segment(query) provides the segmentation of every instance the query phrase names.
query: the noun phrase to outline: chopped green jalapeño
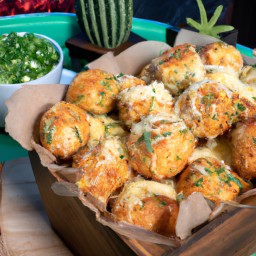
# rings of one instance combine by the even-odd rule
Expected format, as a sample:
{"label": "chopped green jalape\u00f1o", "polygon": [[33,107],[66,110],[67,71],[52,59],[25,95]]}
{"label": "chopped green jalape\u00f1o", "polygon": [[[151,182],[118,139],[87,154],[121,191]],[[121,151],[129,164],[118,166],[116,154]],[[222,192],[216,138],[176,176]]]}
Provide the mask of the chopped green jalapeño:
{"label": "chopped green jalape\u00f1o", "polygon": [[14,32],[7,35],[0,36],[0,84],[12,84],[23,83],[31,81],[39,78],[45,75],[51,71],[58,63],[60,58],[59,54],[54,47],[48,40],[44,38],[38,37],[32,33],[27,33],[21,36]]}

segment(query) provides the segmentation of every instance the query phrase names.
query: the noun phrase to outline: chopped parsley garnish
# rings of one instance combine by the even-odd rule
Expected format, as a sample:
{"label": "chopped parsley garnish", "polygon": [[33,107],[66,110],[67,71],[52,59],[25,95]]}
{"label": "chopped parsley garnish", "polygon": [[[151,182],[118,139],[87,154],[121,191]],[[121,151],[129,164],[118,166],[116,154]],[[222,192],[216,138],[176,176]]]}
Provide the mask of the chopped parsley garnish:
{"label": "chopped parsley garnish", "polygon": [[177,154],[176,156],[176,160],[182,160],[182,158],[180,158]]}
{"label": "chopped parsley garnish", "polygon": [[100,80],[100,84],[105,87],[110,91],[112,91],[112,89],[110,83],[106,81],[102,80],[101,82]]}
{"label": "chopped parsley garnish", "polygon": [[[217,114],[215,114],[212,116],[212,120],[218,120],[216,121],[220,120],[217,118]],[[226,114],[226,113],[225,112],[225,114]]]}
{"label": "chopped parsley garnish", "polygon": [[145,131],[142,136],[138,139],[138,142],[144,141],[146,145],[146,148],[148,152],[153,153],[154,151],[152,147],[151,140],[151,132],[147,131]]}
{"label": "chopped parsley garnish", "polygon": [[178,133],[182,134],[186,134],[187,133],[187,129],[186,128],[178,131],[180,132]]}
{"label": "chopped parsley garnish", "polygon": [[198,187],[202,186],[203,180],[203,178],[201,178],[195,182],[195,186]]}
{"label": "chopped parsley garnish", "polygon": [[179,204],[183,199],[184,201],[184,197],[183,193],[179,193],[181,194],[177,194],[176,199]]}
{"label": "chopped parsley garnish", "polygon": [[125,75],[123,73],[119,73],[116,77],[116,78],[120,78],[121,77]]}
{"label": "chopped parsley garnish", "polygon": [[173,133],[171,132],[166,132],[162,134],[162,136],[167,137],[171,135]]}
{"label": "chopped parsley garnish", "polygon": [[149,112],[151,112],[153,108],[154,104],[155,98],[153,95],[151,98],[150,108],[149,106]]}
{"label": "chopped parsley garnish", "polygon": [[212,175],[212,171],[210,169],[206,168],[203,169],[210,175]]}
{"label": "chopped parsley garnish", "polygon": [[110,123],[105,126],[105,132],[108,133],[110,128],[114,128],[119,126],[120,125],[116,122],[114,123]]}
{"label": "chopped parsley garnish", "polygon": [[120,159],[124,159],[124,155],[120,155]]}
{"label": "chopped parsley garnish", "polygon": [[242,112],[246,110],[246,108],[243,104],[239,103],[237,103],[237,109]]}
{"label": "chopped parsley garnish", "polygon": [[85,96],[85,95],[82,94],[77,96],[75,102],[74,100],[73,104],[77,104],[81,101],[84,100]]}
{"label": "chopped parsley garnish", "polygon": [[211,104],[211,100],[214,99],[214,95],[212,94],[208,94],[204,96],[203,96],[201,100],[201,103],[207,106],[210,106]]}
{"label": "chopped parsley garnish", "polygon": [[78,129],[75,125],[74,129],[75,135],[78,139],[81,144],[83,142]]}
{"label": "chopped parsley garnish", "polygon": [[253,142],[256,146],[256,138],[255,137],[251,138],[253,139]]}
{"label": "chopped parsley garnish", "polygon": [[55,130],[55,126],[52,126],[48,133],[46,137],[46,140],[47,144],[51,144],[52,143],[52,139],[53,133]]}
{"label": "chopped parsley garnish", "polygon": [[103,103],[104,98],[105,94],[105,92],[99,92],[99,93],[101,97],[99,104],[100,106],[104,106]]}

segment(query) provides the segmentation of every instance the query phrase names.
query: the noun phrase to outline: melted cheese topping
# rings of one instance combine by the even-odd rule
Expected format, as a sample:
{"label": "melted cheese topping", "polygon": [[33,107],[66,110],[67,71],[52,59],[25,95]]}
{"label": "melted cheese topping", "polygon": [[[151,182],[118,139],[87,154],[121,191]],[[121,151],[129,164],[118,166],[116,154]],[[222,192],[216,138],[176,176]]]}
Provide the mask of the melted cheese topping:
{"label": "melted cheese topping", "polygon": [[[183,121],[183,120],[178,117],[178,116],[174,114],[160,113],[162,114],[154,115],[149,115],[141,120],[139,123],[134,123],[132,126],[131,132],[132,134],[140,136],[141,135],[146,131],[152,131],[153,129],[153,124],[158,122],[169,123],[170,123],[176,126],[180,126],[180,130],[186,129],[187,127]],[[156,131],[155,127],[154,130],[155,131]]]}
{"label": "melted cheese topping", "polygon": [[156,81],[151,84],[147,86],[140,85],[135,87],[133,87],[126,89],[119,93],[117,97],[120,101],[124,102],[128,102],[132,105],[135,101],[136,102],[151,100],[153,96],[154,97],[156,101],[157,101],[163,104],[172,105],[173,99],[170,93],[164,87],[163,83],[157,83]]}
{"label": "melted cheese topping", "polygon": [[[112,163],[116,163],[117,159],[120,159],[120,156],[124,156],[126,155],[124,149],[124,147],[121,141],[116,137],[111,137],[113,138],[108,138],[103,141],[101,145],[101,150],[97,156],[97,160],[96,158],[97,163],[95,167],[96,168],[101,165],[107,165]],[[103,156],[104,160],[100,160],[98,159],[102,159]]]}
{"label": "melted cheese topping", "polygon": [[228,73],[224,70],[225,71],[221,70],[213,73],[207,74],[206,77],[214,81],[221,83],[234,92],[238,93],[240,97],[245,98],[249,101],[254,104],[256,104],[255,100],[252,98],[255,98],[256,96],[256,88],[243,83],[234,73]]}

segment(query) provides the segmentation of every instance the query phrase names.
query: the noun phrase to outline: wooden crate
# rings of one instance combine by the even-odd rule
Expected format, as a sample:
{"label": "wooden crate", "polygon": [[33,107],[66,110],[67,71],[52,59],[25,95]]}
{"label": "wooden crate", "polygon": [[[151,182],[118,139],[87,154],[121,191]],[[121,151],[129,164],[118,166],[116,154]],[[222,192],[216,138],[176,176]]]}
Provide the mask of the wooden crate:
{"label": "wooden crate", "polygon": [[[36,152],[32,151],[29,155],[35,177],[42,199],[48,217],[53,228],[63,240],[74,254],[80,256],[92,255],[117,256],[135,255],[152,256],[196,255],[219,256],[233,256],[238,255],[245,256],[249,256],[256,251],[256,210],[252,209],[236,209],[231,212],[223,214],[213,221],[204,226],[198,230],[178,248],[172,248],[167,246],[148,243],[126,238],[117,234],[109,228],[104,226],[96,221],[94,214],[87,208],[75,197],[62,197],[55,194],[51,189],[51,185],[56,181],[48,169],[42,166]],[[256,205],[256,198],[250,198],[250,203]]]}

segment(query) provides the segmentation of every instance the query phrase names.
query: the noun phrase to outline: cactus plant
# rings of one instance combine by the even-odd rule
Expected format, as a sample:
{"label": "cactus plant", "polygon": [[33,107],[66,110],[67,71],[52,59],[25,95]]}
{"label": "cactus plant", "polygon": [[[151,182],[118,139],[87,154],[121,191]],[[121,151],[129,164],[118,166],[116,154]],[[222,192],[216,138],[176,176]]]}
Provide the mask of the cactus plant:
{"label": "cactus plant", "polygon": [[220,16],[223,9],[223,6],[221,5],[217,7],[213,15],[210,20],[211,21],[208,21],[206,11],[204,6],[202,2],[202,0],[197,0],[197,2],[199,9],[201,21],[201,23],[199,23],[191,18],[187,18],[187,24],[199,31],[199,33],[212,36],[216,38],[220,38],[219,34],[221,33],[230,31],[234,29],[234,27],[233,26],[223,25],[219,25],[215,26],[216,23]]}
{"label": "cactus plant", "polygon": [[127,40],[130,34],[131,29],[132,25],[133,7],[133,0],[75,0],[75,5],[76,15],[78,19],[78,22],[82,30],[87,36],[91,43],[101,47],[108,48],[113,48],[117,47]]}

